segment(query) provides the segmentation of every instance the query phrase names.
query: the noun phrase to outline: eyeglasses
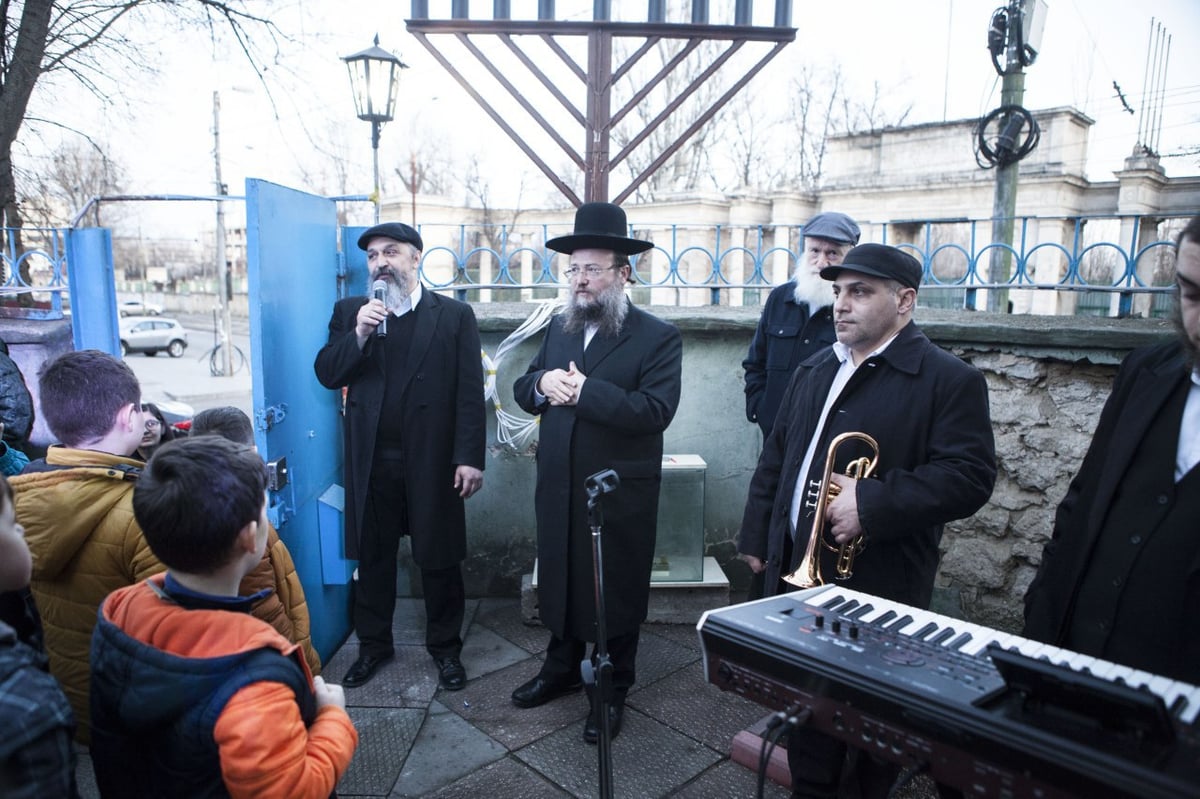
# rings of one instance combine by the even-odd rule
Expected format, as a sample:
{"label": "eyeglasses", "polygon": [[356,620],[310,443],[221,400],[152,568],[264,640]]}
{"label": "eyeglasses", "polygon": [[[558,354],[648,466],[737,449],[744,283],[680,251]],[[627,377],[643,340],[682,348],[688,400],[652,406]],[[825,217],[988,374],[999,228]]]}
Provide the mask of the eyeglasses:
{"label": "eyeglasses", "polygon": [[590,279],[598,278],[605,272],[620,267],[614,266],[603,267],[595,265],[589,265],[583,268],[577,267],[571,267],[566,269],[561,272],[561,276],[568,280],[572,280],[579,276],[582,272]]}
{"label": "eyeglasses", "polygon": [[155,418],[151,418],[144,421],[144,425],[146,429],[154,429],[160,427],[161,423]]}

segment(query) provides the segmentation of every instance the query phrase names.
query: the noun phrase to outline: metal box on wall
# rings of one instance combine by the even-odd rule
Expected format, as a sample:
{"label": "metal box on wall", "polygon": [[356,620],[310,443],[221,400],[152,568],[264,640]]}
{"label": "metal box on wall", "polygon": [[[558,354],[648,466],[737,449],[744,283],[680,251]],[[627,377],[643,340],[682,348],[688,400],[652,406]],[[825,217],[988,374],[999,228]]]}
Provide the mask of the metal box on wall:
{"label": "metal box on wall", "polygon": [[700,582],[703,578],[704,542],[704,517],[706,462],[699,455],[691,454],[663,455],[655,553],[651,573],[651,583],[673,582]]}

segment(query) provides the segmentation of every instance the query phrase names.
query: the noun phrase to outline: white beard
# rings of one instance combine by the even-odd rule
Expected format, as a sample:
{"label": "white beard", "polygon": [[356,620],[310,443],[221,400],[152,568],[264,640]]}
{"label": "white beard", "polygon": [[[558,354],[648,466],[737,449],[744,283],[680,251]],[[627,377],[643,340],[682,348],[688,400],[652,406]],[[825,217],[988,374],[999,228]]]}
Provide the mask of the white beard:
{"label": "white beard", "polygon": [[795,283],[793,294],[795,301],[799,304],[806,304],[812,312],[833,304],[832,283],[823,279],[817,274],[812,273],[807,265],[801,264],[793,276]]}

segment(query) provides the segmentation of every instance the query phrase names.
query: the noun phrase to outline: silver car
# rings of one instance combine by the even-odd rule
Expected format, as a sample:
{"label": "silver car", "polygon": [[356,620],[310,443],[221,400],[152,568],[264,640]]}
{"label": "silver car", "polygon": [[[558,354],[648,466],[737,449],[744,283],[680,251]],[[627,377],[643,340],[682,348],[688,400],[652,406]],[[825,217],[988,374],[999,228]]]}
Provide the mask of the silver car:
{"label": "silver car", "polygon": [[166,351],[172,357],[182,357],[188,343],[187,331],[174,319],[162,317],[131,317],[120,318],[119,328],[121,352],[123,356],[132,352],[140,352],[152,357],[161,351]]}
{"label": "silver car", "polygon": [[156,304],[134,299],[125,301],[119,305],[118,310],[120,316],[158,316],[162,314],[163,310],[162,306]]}

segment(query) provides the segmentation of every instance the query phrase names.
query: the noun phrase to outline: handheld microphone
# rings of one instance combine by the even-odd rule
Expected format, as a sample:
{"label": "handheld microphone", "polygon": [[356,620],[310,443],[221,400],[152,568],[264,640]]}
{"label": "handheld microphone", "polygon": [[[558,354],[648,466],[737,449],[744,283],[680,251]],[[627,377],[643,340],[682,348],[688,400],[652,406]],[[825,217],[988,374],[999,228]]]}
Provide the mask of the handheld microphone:
{"label": "handheld microphone", "polygon": [[[373,298],[381,301],[385,301],[387,290],[387,285],[385,281],[381,280],[376,280],[372,285]],[[387,319],[385,315],[384,320],[380,322],[376,330],[376,337],[383,338],[387,336]]]}

